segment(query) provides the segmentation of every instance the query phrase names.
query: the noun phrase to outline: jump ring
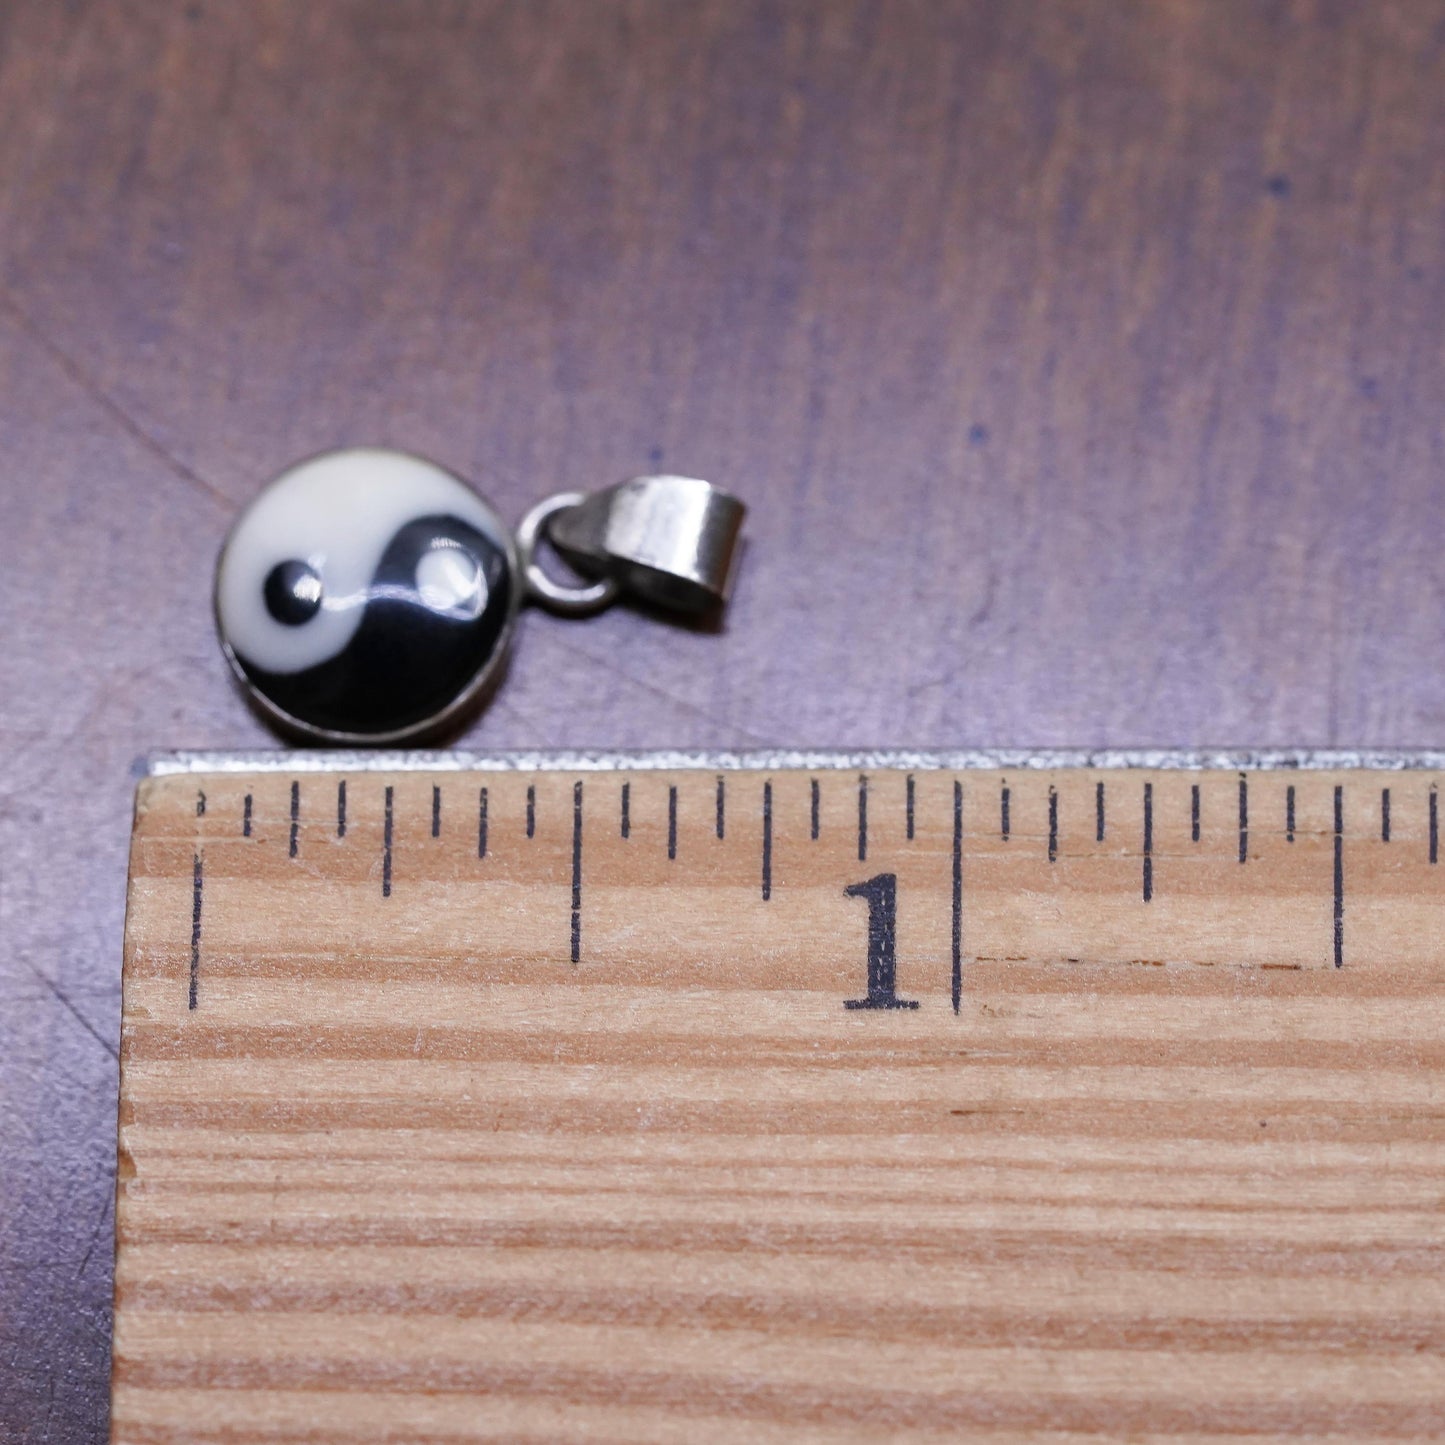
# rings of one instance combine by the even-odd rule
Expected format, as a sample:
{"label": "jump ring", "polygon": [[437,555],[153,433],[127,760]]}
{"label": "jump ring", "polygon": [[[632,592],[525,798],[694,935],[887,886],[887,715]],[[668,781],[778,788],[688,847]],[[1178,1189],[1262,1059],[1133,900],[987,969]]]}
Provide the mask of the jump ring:
{"label": "jump ring", "polygon": [[558,493],[541,501],[529,510],[517,528],[516,543],[529,597],[554,614],[574,618],[590,616],[602,611],[618,598],[622,589],[615,580],[606,577],[585,586],[567,586],[549,577],[536,559],[537,547],[552,516],[582,503],[585,499],[584,493]]}

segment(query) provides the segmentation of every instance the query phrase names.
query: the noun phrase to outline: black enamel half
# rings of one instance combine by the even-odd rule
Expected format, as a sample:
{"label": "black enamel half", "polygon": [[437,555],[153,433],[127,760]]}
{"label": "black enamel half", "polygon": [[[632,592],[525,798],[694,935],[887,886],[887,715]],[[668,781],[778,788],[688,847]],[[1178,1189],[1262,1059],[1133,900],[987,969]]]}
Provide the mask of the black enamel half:
{"label": "black enamel half", "polygon": [[[516,588],[508,550],[467,522],[452,515],[430,515],[407,522],[388,541],[364,598],[347,599],[364,610],[347,644],[334,655],[298,672],[269,671],[236,649],[233,655],[248,684],[272,707],[304,727],[328,734],[378,737],[425,730],[469,692],[506,644]],[[471,605],[447,605],[417,581],[425,559],[452,551],[461,555],[464,576],[469,562],[483,581]],[[266,604],[277,621],[288,622],[308,607],[311,589],[297,572],[271,583],[283,562],[267,577]]]}

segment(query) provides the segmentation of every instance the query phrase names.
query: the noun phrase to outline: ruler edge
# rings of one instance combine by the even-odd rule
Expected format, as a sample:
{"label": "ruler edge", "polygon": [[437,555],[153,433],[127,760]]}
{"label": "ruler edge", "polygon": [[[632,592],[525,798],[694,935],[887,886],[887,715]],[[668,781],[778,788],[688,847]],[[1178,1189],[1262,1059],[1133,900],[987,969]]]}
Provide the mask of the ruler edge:
{"label": "ruler edge", "polygon": [[189,775],[363,772],[544,772],[581,773],[619,771],[1047,771],[1051,770],[1237,772],[1268,771],[1445,771],[1445,749],[978,749],[774,750],[526,750],[491,752],[468,750],[319,750],[163,751],[140,758],[132,773],[138,780]]}

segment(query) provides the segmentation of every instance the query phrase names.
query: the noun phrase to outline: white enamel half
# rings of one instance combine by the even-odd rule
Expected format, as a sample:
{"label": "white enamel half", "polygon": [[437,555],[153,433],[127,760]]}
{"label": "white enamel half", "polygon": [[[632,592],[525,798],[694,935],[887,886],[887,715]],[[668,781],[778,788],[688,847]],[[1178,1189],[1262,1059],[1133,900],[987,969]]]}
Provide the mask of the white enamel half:
{"label": "white enamel half", "polygon": [[[341,653],[359,626],[370,584],[389,542],[406,523],[435,513],[455,516],[506,548],[505,534],[497,516],[470,488],[440,466],[409,454],[381,449],[360,448],[327,453],[294,466],[276,478],[238,519],[223,549],[217,571],[216,606],[221,634],[232,650],[260,669],[286,674],[304,671]],[[305,623],[293,626],[276,621],[265,605],[263,583],[276,564],[289,559],[303,560],[321,576],[322,608]],[[447,595],[446,606],[475,617],[486,604],[486,582],[459,552],[454,559],[427,560],[417,581],[420,589]]]}

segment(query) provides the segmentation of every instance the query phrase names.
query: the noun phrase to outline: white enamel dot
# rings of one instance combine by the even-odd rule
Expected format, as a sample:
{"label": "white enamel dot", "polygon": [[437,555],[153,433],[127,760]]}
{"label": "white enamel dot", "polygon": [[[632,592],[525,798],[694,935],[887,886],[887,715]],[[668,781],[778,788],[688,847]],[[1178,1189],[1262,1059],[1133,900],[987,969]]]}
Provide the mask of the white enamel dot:
{"label": "white enamel dot", "polygon": [[445,613],[461,618],[479,617],[486,604],[488,593],[485,578],[474,557],[457,547],[443,545],[434,547],[424,554],[416,568],[416,587],[428,606],[438,613]]}

